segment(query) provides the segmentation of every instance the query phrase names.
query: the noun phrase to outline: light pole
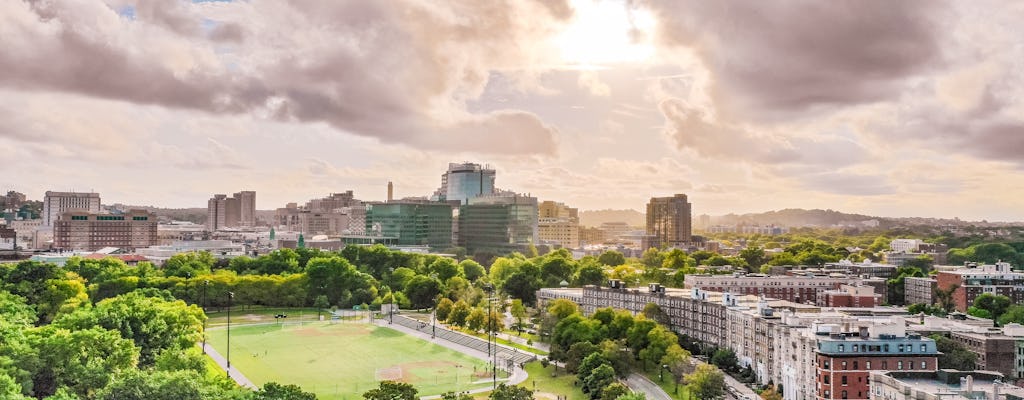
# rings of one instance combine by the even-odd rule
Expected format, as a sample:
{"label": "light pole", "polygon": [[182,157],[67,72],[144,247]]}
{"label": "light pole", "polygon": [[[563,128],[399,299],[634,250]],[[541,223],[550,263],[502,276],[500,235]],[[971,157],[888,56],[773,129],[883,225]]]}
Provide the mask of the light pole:
{"label": "light pole", "polygon": [[[488,356],[491,357],[492,344],[491,343],[493,331],[493,322],[491,316],[492,310],[494,286],[488,283],[484,288],[488,293],[487,335],[488,352]],[[496,352],[497,354],[496,343],[493,347],[494,351],[492,361],[492,389],[496,389]]]}
{"label": "light pole", "polygon": [[207,301],[207,288],[209,284],[209,280],[204,280],[203,291],[203,309],[204,313],[203,326],[203,335],[202,350],[203,354],[206,354],[206,348],[207,334],[206,329],[207,325],[207,319],[205,314],[208,306]]}
{"label": "light pole", "polygon": [[231,366],[230,362],[230,353],[231,349],[230,342],[230,334],[231,312],[232,303],[234,292],[227,292],[228,298],[227,321],[227,374],[230,378],[230,370]]}

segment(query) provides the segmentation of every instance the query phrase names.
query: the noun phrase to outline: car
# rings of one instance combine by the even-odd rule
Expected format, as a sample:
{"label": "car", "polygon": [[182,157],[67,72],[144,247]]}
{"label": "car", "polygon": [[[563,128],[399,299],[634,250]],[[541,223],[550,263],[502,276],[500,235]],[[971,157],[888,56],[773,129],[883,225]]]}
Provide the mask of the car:
{"label": "car", "polygon": [[278,314],[273,317],[278,319],[281,318],[287,318],[287,315],[285,314]]}

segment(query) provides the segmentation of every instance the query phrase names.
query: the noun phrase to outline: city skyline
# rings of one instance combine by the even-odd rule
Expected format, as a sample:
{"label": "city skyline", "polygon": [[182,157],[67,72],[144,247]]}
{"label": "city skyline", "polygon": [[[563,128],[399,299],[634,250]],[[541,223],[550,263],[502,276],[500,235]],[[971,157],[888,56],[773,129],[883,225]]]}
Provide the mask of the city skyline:
{"label": "city skyline", "polygon": [[1017,185],[1024,165],[1024,78],[1019,73],[1022,4],[909,2],[793,3],[764,10],[745,3],[572,1],[504,4],[387,2],[148,2],[91,0],[72,3],[7,2],[0,9],[0,116],[0,151],[6,155],[0,186],[40,201],[45,190],[95,191],[108,203],[202,208],[210,194],[245,188],[261,193],[255,207],[264,211],[336,191],[353,190],[361,200],[384,200],[391,180],[396,198],[431,195],[448,163],[467,161],[489,165],[498,171],[497,186],[582,209],[643,209],[648,199],[686,192],[696,215],[756,212],[788,208],[829,209],[886,217],[915,216],[997,221],[1024,221],[1024,187]]}

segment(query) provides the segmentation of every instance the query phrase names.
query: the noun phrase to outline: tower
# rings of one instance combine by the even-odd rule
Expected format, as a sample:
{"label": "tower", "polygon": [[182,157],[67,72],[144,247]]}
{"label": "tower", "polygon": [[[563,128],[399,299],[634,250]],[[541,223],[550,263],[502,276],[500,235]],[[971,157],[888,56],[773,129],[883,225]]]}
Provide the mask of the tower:
{"label": "tower", "polygon": [[387,187],[387,202],[392,202],[393,200],[393,183],[389,180]]}
{"label": "tower", "polygon": [[665,246],[680,247],[687,245],[691,240],[692,229],[691,224],[691,206],[685,194],[677,194],[671,197],[652,198],[647,205],[646,224],[646,234],[651,242],[646,244],[644,248]]}

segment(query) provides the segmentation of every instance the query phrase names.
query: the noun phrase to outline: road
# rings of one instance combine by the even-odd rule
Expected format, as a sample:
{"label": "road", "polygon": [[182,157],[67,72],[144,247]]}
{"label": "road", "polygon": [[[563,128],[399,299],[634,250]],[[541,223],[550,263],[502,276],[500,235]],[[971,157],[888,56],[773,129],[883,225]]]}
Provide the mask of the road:
{"label": "road", "polygon": [[655,383],[640,374],[635,373],[631,373],[627,378],[625,382],[628,387],[634,391],[643,392],[648,400],[671,400],[671,397]]}

